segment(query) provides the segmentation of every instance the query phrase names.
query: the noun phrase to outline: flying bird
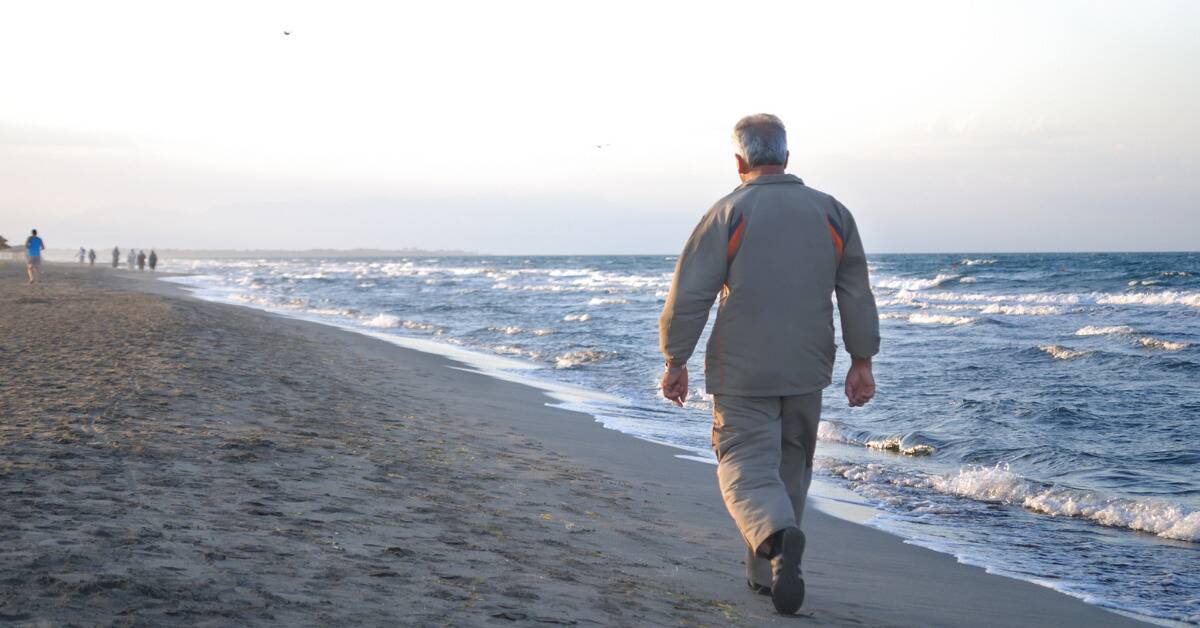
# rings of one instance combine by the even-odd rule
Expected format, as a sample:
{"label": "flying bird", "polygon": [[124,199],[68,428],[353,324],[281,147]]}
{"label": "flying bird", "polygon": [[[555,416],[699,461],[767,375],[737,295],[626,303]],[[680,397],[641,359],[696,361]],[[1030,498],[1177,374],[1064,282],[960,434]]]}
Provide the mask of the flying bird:
{"label": "flying bird", "polygon": [[291,33],[292,32],[284,30],[283,33],[286,37],[287,36],[291,35]]}
{"label": "flying bird", "polygon": [[605,144],[596,144],[593,146],[597,149],[602,149],[612,144]]}

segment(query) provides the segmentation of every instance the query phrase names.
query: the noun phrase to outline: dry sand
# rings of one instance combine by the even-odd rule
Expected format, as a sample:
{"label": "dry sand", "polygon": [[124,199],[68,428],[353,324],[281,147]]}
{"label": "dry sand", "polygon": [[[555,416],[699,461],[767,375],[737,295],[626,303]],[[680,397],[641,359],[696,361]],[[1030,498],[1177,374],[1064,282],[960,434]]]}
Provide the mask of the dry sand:
{"label": "dry sand", "polygon": [[47,263],[44,285],[26,286],[20,264],[0,262],[0,622],[21,625],[562,625],[1117,626],[1134,622],[1035,585],[990,575],[878,531],[813,512],[806,516],[808,601],[797,619],[773,615],[768,599],[748,592],[743,583],[739,539],[719,500],[711,466],[673,457],[676,451],[603,429],[589,417],[548,407],[543,392],[460,369],[453,361],[328,327],[192,299],[146,275]]}

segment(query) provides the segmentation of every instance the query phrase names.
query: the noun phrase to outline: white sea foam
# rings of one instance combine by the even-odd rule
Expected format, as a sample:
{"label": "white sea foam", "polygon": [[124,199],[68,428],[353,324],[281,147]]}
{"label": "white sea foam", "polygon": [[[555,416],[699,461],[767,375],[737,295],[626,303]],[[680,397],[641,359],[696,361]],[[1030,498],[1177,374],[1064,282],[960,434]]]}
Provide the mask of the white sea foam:
{"label": "white sea foam", "polygon": [[995,259],[964,259],[960,261],[960,264],[968,266],[981,265],[991,265],[996,263],[998,261]]}
{"label": "white sea foam", "polygon": [[918,312],[908,316],[908,322],[916,324],[964,325],[969,324],[975,320],[973,317],[927,314]]}
{"label": "white sea foam", "polygon": [[1096,298],[1096,303],[1101,304],[1124,305],[1184,305],[1194,307],[1200,307],[1200,293],[1172,291],[1162,291],[1160,292],[1140,292],[1121,294],[1099,294]]}
{"label": "white sea foam", "polygon": [[580,314],[569,314],[565,315],[563,320],[569,322],[581,322],[590,320],[590,315],[586,313]]}
{"label": "white sea foam", "polygon": [[1087,351],[1080,351],[1057,345],[1041,345],[1037,348],[1056,359],[1065,360],[1069,360],[1083,357],[1091,353]]}
{"label": "white sea foam", "polygon": [[496,353],[504,355],[512,355],[526,357],[537,360],[541,358],[541,354],[535,351],[529,350],[518,346],[506,345],[497,345],[491,349]]}
{"label": "white sea foam", "polygon": [[389,314],[379,314],[363,322],[365,326],[380,328],[395,328],[400,327],[403,323],[403,319],[397,316]]}
{"label": "white sea foam", "polygon": [[405,320],[396,315],[386,314],[379,314],[373,317],[367,318],[363,323],[365,326],[377,328],[402,328],[415,331],[420,331],[433,332],[438,331],[438,327],[432,324]]}
{"label": "white sea foam", "polygon": [[1141,337],[1136,342],[1147,349],[1169,351],[1177,351],[1187,348],[1191,344],[1184,342],[1175,342],[1149,337]]}
{"label": "white sea foam", "polygon": [[593,297],[587,304],[593,306],[602,305],[616,305],[629,303],[626,299],[613,297]]}
{"label": "white sea foam", "polygon": [[1113,335],[1120,335],[1137,333],[1132,327],[1126,326],[1086,326],[1076,330],[1075,335],[1080,336]]}
{"label": "white sea foam", "polygon": [[861,464],[825,459],[819,461],[818,466],[836,476],[855,482],[881,484],[928,490],[984,502],[1020,506],[1044,515],[1083,518],[1099,524],[1155,534],[1164,538],[1200,543],[1200,513],[1164,500],[1119,498],[1094,492],[1037,483],[1017,475],[1006,465],[991,467],[966,467],[953,474],[941,475],[895,469],[879,464]]}
{"label": "white sea foam", "polygon": [[888,438],[874,439],[868,440],[864,445],[869,448],[897,453],[909,456],[928,456],[933,454],[935,450],[933,446],[924,443],[919,444],[905,445],[902,438],[898,437],[890,437]]}
{"label": "white sea foam", "polygon": [[906,442],[906,438],[902,436],[874,437],[861,433],[855,433],[836,421],[826,420],[820,423],[818,427],[818,439],[827,442],[833,442],[859,446],[911,456],[927,456],[933,454],[935,450],[934,446],[924,443]]}
{"label": "white sea foam", "polygon": [[504,327],[490,326],[487,330],[495,332],[502,333],[509,336],[521,334],[529,334],[537,336],[551,335],[554,331],[550,329],[544,329],[540,328],[534,329],[529,329],[517,326],[508,326]]}
{"label": "white sea foam", "polygon": [[975,283],[979,280],[975,277],[963,277],[959,280],[960,282],[961,283]]}
{"label": "white sea foam", "polygon": [[915,291],[924,290],[933,287],[939,286],[949,281],[960,278],[960,275],[939,274],[931,279],[907,279],[895,277],[886,277],[878,278],[875,282],[875,287],[880,288]]}
{"label": "white sea foam", "polygon": [[1040,316],[1051,315],[1057,315],[1062,313],[1062,309],[1056,306],[1042,305],[1005,305],[993,303],[984,308],[980,313],[987,314],[1020,315]]}
{"label": "white sea foam", "polygon": [[555,358],[555,362],[556,368],[565,369],[576,368],[588,364],[598,362],[607,358],[612,354],[610,352],[591,350],[581,350],[567,353],[559,356]]}
{"label": "white sea foam", "polygon": [[831,420],[822,420],[818,425],[818,439],[827,442],[834,442],[852,444],[857,444],[857,441],[847,433],[846,428],[841,424]]}

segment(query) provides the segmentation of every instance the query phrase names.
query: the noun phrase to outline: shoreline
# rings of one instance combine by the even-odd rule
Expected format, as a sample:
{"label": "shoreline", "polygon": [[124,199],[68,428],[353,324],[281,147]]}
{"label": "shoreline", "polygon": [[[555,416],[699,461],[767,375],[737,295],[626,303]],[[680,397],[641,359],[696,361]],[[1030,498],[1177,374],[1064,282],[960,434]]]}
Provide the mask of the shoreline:
{"label": "shoreline", "polygon": [[[204,288],[186,281],[190,273],[162,273],[158,277],[180,291],[176,295],[233,307],[242,307],[269,315],[320,325],[379,340],[405,349],[438,356],[459,364],[458,368],[540,391],[550,397],[547,406],[588,416],[604,428],[631,438],[661,446],[674,452],[669,455],[715,467],[716,461],[708,450],[695,450],[676,444],[625,431],[605,420],[620,406],[631,402],[607,393],[522,373],[539,369],[538,365],[515,358],[489,354],[452,344],[419,337],[372,331],[323,319],[318,316],[257,306],[215,296],[208,298],[194,294]],[[819,477],[814,477],[810,491],[813,506],[832,516],[849,522],[866,525],[869,520],[885,514],[850,491]],[[598,404],[614,404],[610,411]],[[927,548],[945,554],[950,553],[934,548]]]}
{"label": "shoreline", "polygon": [[[281,375],[295,382],[248,415],[275,420],[278,441],[290,436],[286,415],[296,416],[293,397],[308,395],[322,373],[336,377],[348,396],[335,407],[350,414],[367,407],[380,418],[344,418],[344,428],[361,434],[361,448],[384,449],[388,412],[378,408],[392,400],[414,409],[408,422],[421,425],[422,434],[455,434],[480,455],[499,450],[513,456],[518,474],[476,478],[458,462],[436,461],[462,491],[476,487],[469,480],[495,484],[538,505],[510,504],[492,514],[507,539],[488,544],[465,541],[474,557],[439,551],[433,564],[501,570],[496,576],[514,578],[505,565],[527,560],[530,581],[551,583],[531,597],[477,589],[475,599],[433,594],[434,603],[412,592],[430,586],[458,591],[445,583],[460,580],[417,569],[404,575],[411,586],[391,601],[395,612],[435,607],[446,616],[427,611],[422,622],[445,616],[450,623],[533,622],[542,616],[630,625],[674,623],[687,616],[699,623],[773,625],[793,620],[773,615],[768,601],[747,591],[741,581],[740,545],[716,489],[711,466],[677,457],[677,451],[602,426],[594,417],[550,406],[547,393],[474,371],[453,360],[323,324],[202,300],[153,277],[114,273],[100,279],[71,277],[90,273],[50,263],[54,281],[77,282],[82,293],[102,285],[109,293],[146,296],[145,308],[162,307],[226,326],[177,332],[239,337],[254,343],[268,332],[280,336],[261,347],[285,355],[290,341],[321,352],[321,368]],[[805,563],[810,592],[802,615],[822,625],[1138,625],[1130,619],[1052,590],[958,563],[953,557],[913,546],[886,532],[812,512],[804,522],[811,544]],[[371,393],[342,372],[371,376],[371,371],[352,371],[358,361],[388,370],[371,381],[389,393],[362,405],[358,396]],[[11,618],[17,586],[10,580],[0,588],[0,615]],[[214,439],[239,426],[237,413],[223,413],[211,429]],[[379,536],[384,525],[373,519],[354,528],[362,543]],[[589,570],[624,581],[620,596],[604,590],[604,580],[588,582]],[[453,526],[436,518],[413,525],[437,538]],[[20,526],[17,533],[4,535],[0,550],[30,540],[31,531]],[[582,557],[582,544],[606,557],[562,572]],[[222,406],[226,392],[215,386],[198,402]],[[61,597],[59,608],[72,609],[86,594],[74,590]],[[64,615],[16,609],[30,622]],[[169,399],[147,416],[173,415],[176,403]],[[471,599],[495,612],[479,614],[460,610]],[[301,454],[277,447],[272,455],[287,464]],[[12,492],[13,470],[0,474],[0,489]],[[412,529],[387,527],[392,539],[412,536]],[[424,421],[423,415],[453,416],[459,423]],[[519,610],[505,609],[499,600],[522,600]],[[300,493],[305,500],[328,501],[331,495]],[[429,486],[416,485],[425,495],[448,497]],[[360,618],[368,624],[386,621],[385,614]],[[53,303],[47,302],[8,304],[12,307],[40,307]],[[12,266],[0,265],[6,282],[12,282]],[[474,516],[472,508],[438,515]],[[498,559],[518,547],[530,552]],[[3,434],[7,444],[19,441],[17,434]],[[210,357],[200,350],[193,359],[202,363]],[[14,285],[12,299],[28,298]],[[632,599],[631,612],[615,601]],[[264,390],[277,384],[265,381],[253,383]],[[548,473],[540,482],[523,474]],[[40,417],[21,415],[28,426]],[[36,516],[39,498],[28,505]],[[481,505],[496,497],[480,494]],[[547,537],[563,545],[542,544]],[[209,375],[222,375],[219,365]]]}

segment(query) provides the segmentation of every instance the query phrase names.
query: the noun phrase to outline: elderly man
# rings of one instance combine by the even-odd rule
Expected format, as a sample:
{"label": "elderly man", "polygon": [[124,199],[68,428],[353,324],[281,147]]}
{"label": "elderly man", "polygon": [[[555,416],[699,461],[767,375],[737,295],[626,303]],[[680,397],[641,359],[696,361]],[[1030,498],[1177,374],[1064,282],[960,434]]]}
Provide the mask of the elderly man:
{"label": "elderly man", "polygon": [[823,389],[831,383],[835,351],[831,294],[836,294],[845,347],[852,358],[844,389],[851,406],[861,406],[871,399],[875,391],[871,360],[879,348],[878,314],[870,288],[863,244],[851,213],[833,197],[806,186],[800,178],[784,173],[789,156],[784,125],[774,115],[758,114],[741,119],[734,128],[737,170],[743,183],[705,213],[681,253],[660,322],[660,345],[667,362],[661,388],[665,397],[682,406],[689,391],[687,363],[704,328],[714,299],[721,294],[717,317],[707,345],[705,371],[707,392],[713,396],[712,444],[718,461],[717,476],[725,504],[746,542],[748,583],[753,590],[769,595],[780,613],[794,614],[803,604],[804,586],[800,566],[806,538],[799,528],[811,477]]}

